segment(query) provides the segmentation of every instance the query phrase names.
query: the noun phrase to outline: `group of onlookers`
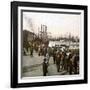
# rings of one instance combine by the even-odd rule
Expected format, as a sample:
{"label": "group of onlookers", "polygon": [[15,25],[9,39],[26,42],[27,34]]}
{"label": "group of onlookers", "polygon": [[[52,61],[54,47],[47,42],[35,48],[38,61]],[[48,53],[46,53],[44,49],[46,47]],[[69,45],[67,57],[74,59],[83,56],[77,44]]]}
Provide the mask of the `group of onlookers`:
{"label": "group of onlookers", "polygon": [[50,54],[49,54],[47,50],[45,57],[44,55],[43,68],[43,74],[45,77],[48,72],[49,60],[51,56],[53,57],[53,63],[56,64],[57,72],[63,71],[64,70],[68,72],[68,74],[71,74],[69,75],[74,74],[78,74],[79,72],[79,53],[73,52],[69,50],[70,51],[63,51],[59,50],[54,47],[52,51],[52,55]]}
{"label": "group of onlookers", "polygon": [[[57,72],[59,72],[63,70],[67,71],[69,74],[78,74],[79,72],[79,52],[77,53],[73,51],[72,53],[72,50],[68,50],[66,49],[62,50],[57,47],[51,47],[39,45],[39,46],[31,44],[29,48],[31,49],[29,49],[30,51],[30,55],[33,56],[33,53],[35,50],[38,54],[38,56],[44,56],[43,65],[42,63],[43,67],[43,75],[46,76],[48,72],[49,63],[50,57],[53,57],[53,64],[56,64]],[[25,52],[24,50],[24,54],[25,56]]]}

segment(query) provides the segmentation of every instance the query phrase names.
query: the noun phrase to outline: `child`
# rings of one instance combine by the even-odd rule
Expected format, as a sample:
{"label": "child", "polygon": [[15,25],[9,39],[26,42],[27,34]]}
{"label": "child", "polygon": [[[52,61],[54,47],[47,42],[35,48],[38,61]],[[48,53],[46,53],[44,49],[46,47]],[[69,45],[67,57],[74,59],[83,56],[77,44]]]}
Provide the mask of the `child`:
{"label": "child", "polygon": [[47,70],[48,66],[48,62],[47,62],[46,58],[44,58],[43,65],[43,76],[47,76],[46,75],[48,71]]}

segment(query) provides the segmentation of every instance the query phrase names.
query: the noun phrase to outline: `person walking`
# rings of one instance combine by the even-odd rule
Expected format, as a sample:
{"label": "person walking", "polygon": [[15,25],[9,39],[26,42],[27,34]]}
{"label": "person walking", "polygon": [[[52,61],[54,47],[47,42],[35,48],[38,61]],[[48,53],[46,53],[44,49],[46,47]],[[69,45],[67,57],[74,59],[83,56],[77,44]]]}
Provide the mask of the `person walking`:
{"label": "person walking", "polygon": [[55,63],[56,59],[55,61],[56,57],[56,52],[54,50],[53,55],[53,61],[55,65]]}
{"label": "person walking", "polygon": [[75,55],[73,62],[74,72],[74,74],[78,74],[78,67],[79,59],[79,55]]}
{"label": "person walking", "polygon": [[33,46],[31,46],[30,51],[31,54],[29,55],[33,56]]}
{"label": "person walking", "polygon": [[48,53],[46,53],[46,60],[49,66],[49,59],[50,57]]}
{"label": "person walking", "polygon": [[72,54],[70,52],[68,59],[68,70],[70,75],[71,75],[73,70],[72,61]]}
{"label": "person walking", "polygon": [[48,63],[46,59],[47,58],[44,58],[43,65],[43,76],[47,76],[46,75],[48,71],[47,69],[48,67]]}
{"label": "person walking", "polygon": [[60,68],[60,62],[61,56],[59,51],[56,55],[56,60],[57,72],[59,72]]}

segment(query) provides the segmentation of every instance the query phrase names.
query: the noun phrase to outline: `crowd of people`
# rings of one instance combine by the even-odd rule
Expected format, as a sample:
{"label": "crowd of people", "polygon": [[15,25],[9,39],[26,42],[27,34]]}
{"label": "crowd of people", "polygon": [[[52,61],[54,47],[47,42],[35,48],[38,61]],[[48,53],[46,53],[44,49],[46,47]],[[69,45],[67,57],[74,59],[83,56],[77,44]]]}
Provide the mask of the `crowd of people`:
{"label": "crowd of people", "polygon": [[78,74],[79,72],[79,53],[73,52],[69,50],[70,51],[64,51],[66,50],[61,51],[63,50],[58,50],[58,48],[54,47],[53,46],[52,53],[48,53],[51,51],[48,52],[48,50],[44,52],[46,52],[46,53],[44,57],[43,64],[43,75],[46,76],[48,72],[49,61],[51,56],[53,57],[53,64],[56,64],[57,72],[63,71],[64,70],[68,72],[69,72],[70,76],[72,74]]}
{"label": "crowd of people", "polygon": [[69,74],[70,75],[75,74],[79,74],[79,50],[77,53],[74,49],[74,51],[67,49],[63,49],[62,51],[59,47],[55,47],[41,46],[36,47],[32,45],[31,44],[30,51],[30,55],[33,56],[33,51],[35,50],[38,54],[38,56],[44,56],[43,63],[42,62],[43,70],[43,76],[46,76],[48,72],[49,62],[50,62],[50,58],[53,57],[53,64],[55,64],[57,69],[57,72],[63,71],[64,70],[68,72]]}

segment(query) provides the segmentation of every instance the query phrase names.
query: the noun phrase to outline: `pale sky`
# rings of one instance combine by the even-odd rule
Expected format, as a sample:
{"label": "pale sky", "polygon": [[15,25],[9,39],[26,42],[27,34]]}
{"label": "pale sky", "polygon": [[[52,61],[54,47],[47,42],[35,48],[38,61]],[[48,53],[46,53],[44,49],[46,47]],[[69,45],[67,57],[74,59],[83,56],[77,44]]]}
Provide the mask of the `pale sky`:
{"label": "pale sky", "polygon": [[[38,32],[38,28],[42,27],[41,26],[41,24],[47,25],[47,30],[49,33],[50,31],[53,37],[60,36],[60,35],[65,36],[66,34],[66,36],[70,33],[75,36],[76,36],[80,37],[80,33],[81,21],[80,23],[81,19],[81,16],[76,14],[62,14],[48,13],[43,13],[29,12],[23,12],[23,30],[25,29],[31,31],[32,31],[32,29],[33,27],[34,32],[36,33]],[[32,28],[31,28],[31,24],[32,24]]]}

